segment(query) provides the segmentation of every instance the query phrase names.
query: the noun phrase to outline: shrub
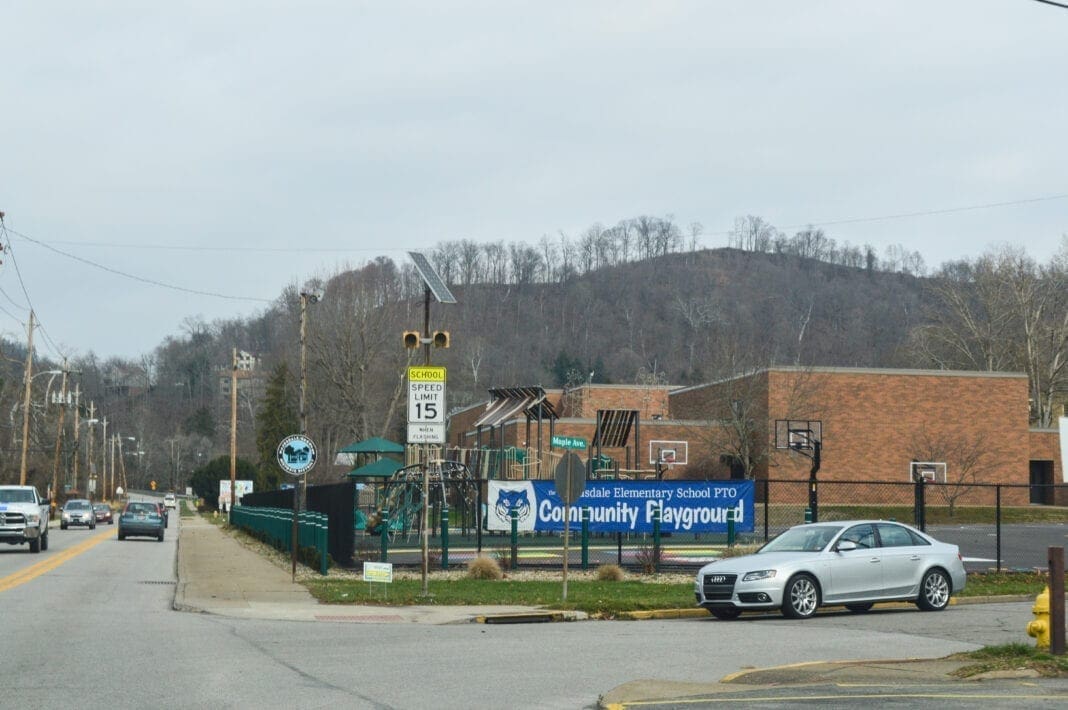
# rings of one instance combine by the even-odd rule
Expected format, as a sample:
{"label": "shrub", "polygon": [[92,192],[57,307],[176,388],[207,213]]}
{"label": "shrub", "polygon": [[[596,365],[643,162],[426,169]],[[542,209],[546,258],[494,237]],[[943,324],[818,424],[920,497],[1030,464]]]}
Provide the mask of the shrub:
{"label": "shrub", "polygon": [[654,574],[656,571],[656,554],[652,545],[643,544],[636,550],[634,559],[641,573],[646,574]]}
{"label": "shrub", "polygon": [[597,568],[596,574],[598,581],[622,581],[624,578],[624,572],[622,568],[615,564],[604,564]]}
{"label": "shrub", "polygon": [[468,577],[472,579],[481,579],[498,580],[503,577],[501,569],[496,559],[484,556],[478,556],[470,561],[468,565]]}

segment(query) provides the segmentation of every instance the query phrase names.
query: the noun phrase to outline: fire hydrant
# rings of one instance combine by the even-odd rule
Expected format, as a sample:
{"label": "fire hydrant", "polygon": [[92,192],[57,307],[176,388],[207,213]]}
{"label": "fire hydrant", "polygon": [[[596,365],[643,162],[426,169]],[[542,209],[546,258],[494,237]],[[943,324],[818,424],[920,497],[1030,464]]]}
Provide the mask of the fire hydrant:
{"label": "fire hydrant", "polygon": [[1032,612],[1036,618],[1027,625],[1027,634],[1036,639],[1036,648],[1040,650],[1049,650],[1051,645],[1050,606],[1050,591],[1048,585],[1037,597]]}

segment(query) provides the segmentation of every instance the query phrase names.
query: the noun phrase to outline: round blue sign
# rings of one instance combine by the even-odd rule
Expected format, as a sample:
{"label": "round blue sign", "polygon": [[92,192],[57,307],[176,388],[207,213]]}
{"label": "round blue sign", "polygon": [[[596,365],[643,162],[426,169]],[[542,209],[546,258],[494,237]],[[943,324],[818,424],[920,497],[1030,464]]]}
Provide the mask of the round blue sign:
{"label": "round blue sign", "polygon": [[300,435],[293,435],[285,438],[279,445],[277,451],[277,460],[280,467],[286,472],[295,476],[301,476],[313,468],[316,460],[316,452],[314,443],[307,437]]}

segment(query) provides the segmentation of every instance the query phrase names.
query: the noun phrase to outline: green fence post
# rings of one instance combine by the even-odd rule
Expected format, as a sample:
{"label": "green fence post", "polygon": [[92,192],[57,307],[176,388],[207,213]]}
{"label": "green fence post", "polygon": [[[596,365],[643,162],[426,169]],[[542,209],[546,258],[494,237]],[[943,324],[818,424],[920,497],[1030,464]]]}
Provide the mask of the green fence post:
{"label": "green fence post", "polygon": [[510,511],[511,531],[511,562],[510,569],[514,571],[518,569],[518,513],[517,509],[513,507]]}
{"label": "green fence post", "polygon": [[655,572],[659,575],[660,569],[661,523],[661,507],[657,506],[653,511],[652,523],[653,527],[654,564]]}
{"label": "green fence post", "polygon": [[589,536],[590,514],[590,508],[586,506],[582,508],[581,517],[581,564],[583,571],[588,570],[589,566]]}
{"label": "green fence post", "polygon": [[449,507],[443,506],[441,510],[441,564],[442,570],[448,570],[449,562]]}
{"label": "green fence post", "polygon": [[329,519],[327,515],[324,514],[320,516],[320,574],[325,576],[328,572],[328,564],[329,560],[328,543]]}
{"label": "green fence post", "polygon": [[384,508],[381,512],[381,523],[380,562],[388,562],[388,536],[390,520],[389,519],[389,510]]}
{"label": "green fence post", "polygon": [[732,508],[727,511],[727,543],[728,547],[733,547],[735,543],[735,538],[736,534],[735,529],[735,512]]}

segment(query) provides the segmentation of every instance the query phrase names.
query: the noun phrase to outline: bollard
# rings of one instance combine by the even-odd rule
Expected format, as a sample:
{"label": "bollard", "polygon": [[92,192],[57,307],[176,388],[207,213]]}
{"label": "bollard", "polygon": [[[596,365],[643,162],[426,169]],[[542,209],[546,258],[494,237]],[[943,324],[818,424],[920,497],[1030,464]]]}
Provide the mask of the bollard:
{"label": "bollard", "polygon": [[658,575],[660,571],[660,562],[661,552],[660,548],[661,544],[661,522],[662,508],[659,506],[654,509],[652,514],[653,534],[653,542],[654,570]]}
{"label": "bollard", "polygon": [[442,570],[448,570],[449,566],[449,507],[443,506],[441,510],[440,522],[441,530],[441,566]]}
{"label": "bollard", "polygon": [[584,571],[589,569],[589,539],[590,511],[590,507],[583,507],[581,515],[581,564]]}
{"label": "bollard", "polygon": [[511,552],[510,569],[514,571],[518,569],[518,511],[513,507],[509,512],[511,524]]}
{"label": "bollard", "polygon": [[388,562],[388,537],[390,521],[389,520],[389,510],[384,508],[381,512],[381,518],[380,562]]}
{"label": "bollard", "polygon": [[735,544],[735,539],[736,535],[735,526],[735,512],[732,508],[727,511],[727,546],[732,548]]}

